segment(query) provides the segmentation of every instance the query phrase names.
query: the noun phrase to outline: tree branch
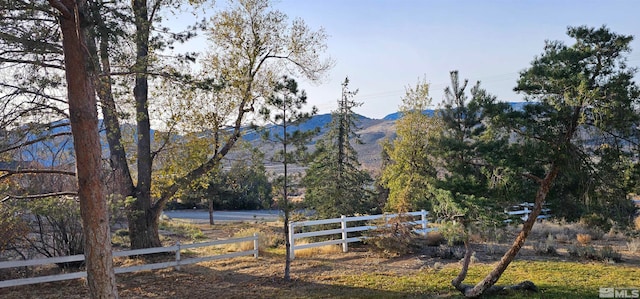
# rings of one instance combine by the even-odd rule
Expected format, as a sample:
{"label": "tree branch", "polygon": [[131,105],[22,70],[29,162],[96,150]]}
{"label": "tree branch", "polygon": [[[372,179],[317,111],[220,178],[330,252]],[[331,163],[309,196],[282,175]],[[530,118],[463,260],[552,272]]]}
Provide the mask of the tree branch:
{"label": "tree branch", "polygon": [[68,19],[74,18],[73,17],[73,13],[59,0],[49,0],[50,5],[59,11],[62,15],[64,17]]}
{"label": "tree branch", "polygon": [[10,199],[24,199],[29,200],[34,199],[38,199],[57,196],[78,196],[77,192],[67,191],[63,191],[61,192],[57,192],[41,194],[29,195],[24,196],[12,195],[8,195],[0,201],[0,202],[4,202]]}
{"label": "tree branch", "polygon": [[0,176],[0,181],[5,179],[11,176],[19,174],[56,174],[72,176],[76,176],[75,172],[59,170],[51,169],[28,169],[18,170],[4,169],[0,169],[0,172],[6,172],[5,174],[1,175]]}
{"label": "tree branch", "polygon": [[48,139],[63,136],[71,136],[72,132],[62,132],[58,133],[49,135],[36,139],[23,143],[18,144],[8,148],[2,149],[0,149],[0,154],[3,153],[17,149],[21,147],[30,145],[41,142]]}

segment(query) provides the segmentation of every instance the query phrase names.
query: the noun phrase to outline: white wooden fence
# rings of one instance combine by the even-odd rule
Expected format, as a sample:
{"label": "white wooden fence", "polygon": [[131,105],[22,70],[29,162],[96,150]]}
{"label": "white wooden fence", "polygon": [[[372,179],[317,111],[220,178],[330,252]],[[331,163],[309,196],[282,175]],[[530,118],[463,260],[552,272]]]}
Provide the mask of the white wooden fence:
{"label": "white wooden fence", "polygon": [[[530,208],[533,208],[534,204],[525,202],[518,205],[512,207],[511,210],[507,210],[503,211],[510,216],[515,216],[519,217],[522,221],[526,221],[532,211]],[[537,220],[541,220],[546,219],[551,217],[552,215],[550,214],[551,210],[547,208],[542,208],[540,215],[537,216]],[[507,222],[512,222],[511,218],[504,221]],[[515,210],[519,208],[521,210]]]}
{"label": "white wooden fence", "polygon": [[[207,261],[224,259],[242,256],[251,255],[258,258],[258,234],[254,234],[253,236],[249,237],[190,244],[181,244],[178,242],[174,246],[143,249],[124,251],[113,251],[113,257],[133,256],[166,252],[175,252],[175,260],[173,261],[141,265],[135,266],[114,268],[116,274],[173,267],[177,270],[180,270],[180,266]],[[245,242],[249,242],[253,241],[253,250],[236,252],[211,256],[199,257],[185,259],[181,259],[180,251],[184,249],[204,247]],[[41,283],[83,278],[87,276],[86,270],[70,273],[0,281],[0,288]],[[0,269],[44,265],[58,263],[77,262],[84,261],[84,254],[78,255],[28,260],[10,261],[0,262]]]}
{"label": "white wooden fence", "polygon": [[[398,214],[383,214],[379,215],[375,215],[351,217],[342,216],[339,218],[294,222],[289,222],[289,240],[291,245],[290,250],[290,256],[292,261],[295,257],[295,250],[300,249],[311,248],[337,244],[342,244],[343,253],[348,251],[348,243],[361,241],[365,238],[364,236],[352,237],[348,237],[348,233],[355,232],[365,231],[378,228],[375,226],[368,225],[362,226],[348,227],[348,222],[361,221],[368,221],[384,219],[386,224],[388,220],[399,216]],[[420,220],[415,221],[403,222],[406,224],[421,225],[421,229],[416,229],[415,231],[424,235],[435,228],[427,228],[428,221],[426,217],[428,212],[424,210],[421,211],[411,212],[401,215],[403,216],[420,217]],[[298,245],[294,245],[297,239],[321,236],[336,235],[341,234],[340,239],[335,239],[324,241]],[[330,224],[341,223],[341,228],[307,232],[300,232],[296,233],[296,228],[301,228],[311,226]]]}

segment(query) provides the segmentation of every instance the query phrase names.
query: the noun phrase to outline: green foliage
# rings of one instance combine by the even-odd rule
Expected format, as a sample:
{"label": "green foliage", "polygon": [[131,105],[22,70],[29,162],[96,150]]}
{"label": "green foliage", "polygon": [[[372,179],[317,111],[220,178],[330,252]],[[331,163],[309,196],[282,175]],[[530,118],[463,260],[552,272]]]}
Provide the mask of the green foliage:
{"label": "green foliage", "polygon": [[450,219],[464,214],[467,219],[474,219],[466,224],[484,226],[501,222],[504,218],[503,208],[513,203],[514,199],[531,193],[529,187],[516,185],[517,173],[506,164],[510,157],[500,157],[501,154],[511,154],[503,148],[509,143],[508,136],[500,136],[501,130],[489,126],[490,117],[489,112],[497,109],[496,99],[479,86],[479,82],[470,89],[470,100],[466,90],[469,81],[460,82],[457,70],[450,73],[451,86],[446,88],[444,107],[437,112],[441,129],[431,140],[433,145],[430,154],[438,172],[432,183],[432,211],[437,218]]}
{"label": "green foliage", "polygon": [[[20,221],[22,229],[27,229],[29,234],[14,235],[20,240],[14,239],[13,249],[24,257],[30,257],[38,254],[47,257],[67,256],[84,253],[84,233],[81,222],[79,205],[73,197],[48,197],[43,199],[15,202],[11,203],[9,211],[13,211],[15,218],[11,221]],[[61,267],[71,266],[66,264],[60,264]]]}
{"label": "green foliage", "polygon": [[447,241],[447,244],[450,246],[462,244],[468,237],[469,232],[466,229],[462,223],[458,222],[444,222],[440,227],[439,225],[438,230]]}
{"label": "green foliage", "polygon": [[213,205],[215,209],[224,210],[245,210],[266,209],[271,208],[273,203],[272,194],[272,185],[267,176],[266,170],[263,162],[264,158],[264,154],[255,149],[250,149],[249,153],[243,153],[240,158],[233,161],[229,170],[224,171],[220,169],[218,173],[209,175],[207,181],[182,194],[180,201],[181,206],[188,208],[199,206],[213,200]]}
{"label": "green foliage", "polygon": [[343,87],[343,95],[339,103],[339,110],[332,113],[332,120],[329,126],[329,131],[316,144],[315,156],[306,172],[303,182],[306,188],[305,198],[304,202],[306,206],[315,210],[319,218],[331,218],[343,215],[353,215],[359,213],[369,214],[375,210],[373,186],[373,180],[366,171],[359,169],[360,165],[357,158],[357,153],[351,145],[350,138],[358,139],[355,133],[357,127],[356,122],[357,115],[353,112],[352,108],[361,104],[351,99],[358,91],[348,91],[348,79],[344,80]]}
{"label": "green foliage", "polygon": [[30,231],[29,227],[26,221],[23,217],[23,213],[16,207],[4,202],[0,202],[0,253],[10,248],[14,248],[20,246],[16,243],[19,243],[21,239],[25,238]]}
{"label": "green foliage", "polygon": [[430,209],[430,200],[434,194],[433,182],[437,173],[431,153],[433,145],[431,141],[441,130],[438,119],[423,114],[423,110],[427,109],[431,103],[429,96],[429,86],[424,79],[413,87],[408,87],[400,110],[403,117],[396,121],[396,139],[383,144],[383,150],[388,160],[383,169],[381,181],[385,188],[389,189],[389,197],[385,209],[393,211],[407,212],[422,209]]}
{"label": "green foliage", "polygon": [[[548,199],[552,207],[557,207],[560,213],[568,207],[575,206],[580,213],[597,213],[610,221],[625,225],[629,223],[629,213],[633,210],[626,196],[631,191],[625,184],[625,174],[630,166],[632,153],[627,140],[631,137],[633,124],[638,121],[638,114],[634,113],[640,94],[638,87],[632,80],[636,70],[626,66],[626,57],[632,37],[613,33],[607,27],[593,28],[583,27],[569,27],[567,34],[576,41],[570,47],[559,41],[547,42],[544,53],[533,61],[530,68],[522,72],[516,91],[526,93],[532,103],[524,107],[523,112],[511,111],[501,120],[501,124],[517,133],[519,142],[510,144],[511,150],[528,154],[529,174],[541,176],[545,168],[554,165],[562,170]],[[576,213],[565,215],[574,220],[582,214]]]}
{"label": "green foliage", "polygon": [[319,127],[313,130],[301,131],[295,127],[307,120],[317,113],[317,107],[312,107],[311,112],[303,112],[302,108],[307,102],[306,92],[298,90],[298,84],[294,79],[284,76],[276,85],[271,96],[267,100],[260,112],[265,120],[274,125],[268,129],[276,128],[275,133],[265,132],[263,138],[269,142],[276,143],[279,149],[275,153],[272,160],[284,165],[284,174],[274,179],[274,183],[277,187],[275,191],[277,197],[281,199],[277,206],[285,212],[285,225],[287,225],[289,214],[292,208],[288,196],[298,191],[297,177],[290,174],[287,168],[294,164],[306,164],[309,159],[306,146],[319,132]]}

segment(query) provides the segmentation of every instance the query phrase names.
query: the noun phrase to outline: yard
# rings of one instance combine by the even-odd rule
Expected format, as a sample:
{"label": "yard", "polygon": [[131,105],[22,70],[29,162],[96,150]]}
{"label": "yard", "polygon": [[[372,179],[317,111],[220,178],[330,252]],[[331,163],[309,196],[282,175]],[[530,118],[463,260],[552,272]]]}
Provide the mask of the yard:
{"label": "yard", "polygon": [[[259,258],[245,257],[185,266],[179,271],[168,269],[117,275],[120,298],[457,298],[462,297],[449,285],[459,269],[458,249],[445,246],[427,246],[421,251],[410,254],[394,256],[374,250],[368,245],[350,246],[350,252],[342,253],[339,246],[302,250],[292,263],[292,282],[282,280],[284,265],[284,246],[262,249]],[[597,298],[600,287],[625,288],[640,288],[640,250],[622,234],[594,234],[595,238],[582,245],[577,243],[577,235],[585,232],[574,224],[556,224],[548,223],[537,224],[529,242],[498,283],[509,284],[531,279],[540,289],[540,293],[514,293],[498,296],[503,298]],[[85,298],[87,295],[83,280],[69,281],[0,289],[0,298]],[[466,282],[475,282],[483,277],[508,246],[506,241],[515,230],[504,229],[503,235],[492,233],[498,240],[482,240],[483,236],[476,236],[474,262]],[[230,236],[241,230],[249,231],[256,227],[273,238],[264,242],[278,242],[275,234],[280,229],[270,224],[246,224],[218,224],[213,229],[206,225],[198,225],[206,237],[212,239]],[[591,247],[597,251],[608,245],[621,254],[622,260],[614,264],[613,260],[597,261],[570,255],[575,249]],[[184,242],[188,236],[167,231],[164,241],[171,243],[178,239]],[[123,260],[115,263],[140,263],[136,260]],[[547,250],[553,246],[553,252]],[[194,255],[198,252],[186,252]]]}

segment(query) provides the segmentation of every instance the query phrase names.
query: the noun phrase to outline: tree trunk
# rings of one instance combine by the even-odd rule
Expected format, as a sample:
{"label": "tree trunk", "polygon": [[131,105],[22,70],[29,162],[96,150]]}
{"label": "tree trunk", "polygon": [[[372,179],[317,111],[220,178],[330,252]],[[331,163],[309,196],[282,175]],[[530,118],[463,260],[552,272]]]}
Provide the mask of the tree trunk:
{"label": "tree trunk", "polygon": [[289,237],[292,232],[289,231],[289,210],[285,208],[284,213],[284,225],[285,247],[285,265],[284,278],[286,281],[290,281],[291,256],[290,251],[291,245],[290,241],[290,237]]}
{"label": "tree trunk", "polygon": [[150,199],[146,200],[142,200],[139,196],[131,205],[128,217],[128,221],[131,245],[131,249],[137,249],[158,247],[162,246],[158,233],[159,219],[162,209],[152,209],[150,206]]}
{"label": "tree trunk", "polygon": [[148,19],[147,0],[133,0],[132,4],[135,17],[136,33],[136,63],[134,67],[135,77],[134,95],[136,110],[137,134],[137,185],[135,189],[135,199],[131,206],[128,214],[131,244],[132,249],[148,248],[161,246],[157,229],[161,207],[156,207],[152,204],[151,191],[152,159],[151,149],[150,122],[148,107],[148,80],[147,76],[148,66],[149,40],[150,21]]}
{"label": "tree trunk", "polygon": [[102,76],[96,81],[99,83],[98,88],[104,120],[106,136],[110,152],[110,159],[112,171],[114,192],[120,196],[119,200],[133,195],[134,187],[133,182],[127,162],[125,149],[121,142],[122,135],[111,85],[111,69],[108,44],[108,31],[102,19],[98,19],[97,24],[101,36],[99,52],[102,70]]}
{"label": "tree trunk", "polygon": [[[549,191],[551,186],[558,174],[559,168],[554,163],[544,179],[540,180],[540,185],[536,194],[535,203],[534,207],[529,217],[524,223],[521,231],[516,238],[510,249],[506,252],[498,263],[490,273],[481,281],[472,287],[460,284],[465,277],[459,277],[452,281],[452,285],[462,292],[465,297],[478,297],[482,295],[493,286],[497,282],[508,266],[513,260],[525,242],[542,209],[543,204]],[[526,286],[530,289],[535,289],[535,286],[530,282],[524,282],[520,285]],[[497,291],[505,288],[496,288]],[[464,273],[467,270],[463,266]]]}
{"label": "tree trunk", "polygon": [[[109,145],[111,174],[110,181],[106,184],[107,194],[114,194],[118,196],[117,200],[123,201],[128,196],[133,196],[134,186],[127,162],[125,149],[121,142],[121,131],[111,84],[111,67],[109,53],[109,30],[100,15],[98,8],[94,8],[93,19],[95,23],[96,31],[99,32],[99,38],[97,37],[87,39],[87,45],[93,59],[93,64],[96,70],[93,77],[94,84],[97,88],[104,124],[108,146]],[[96,39],[99,39],[99,50],[96,45]]]}
{"label": "tree trunk", "polygon": [[214,220],[213,216],[214,208],[213,199],[210,199],[209,202],[209,208],[208,206],[209,214],[209,221],[210,225],[214,225]]}
{"label": "tree trunk", "polygon": [[50,0],[51,5],[61,13],[60,22],[63,38],[63,47],[68,91],[69,109],[71,128],[73,136],[77,167],[78,189],[85,241],[85,259],[87,267],[87,278],[89,293],[92,298],[118,298],[117,288],[112,261],[111,236],[109,226],[108,211],[104,193],[104,187],[100,177],[101,161],[101,149],[98,128],[97,104],[94,86],[91,81],[89,52],[86,46],[84,33],[86,28],[80,26],[91,23],[86,20],[85,0],[70,0],[56,1]]}

